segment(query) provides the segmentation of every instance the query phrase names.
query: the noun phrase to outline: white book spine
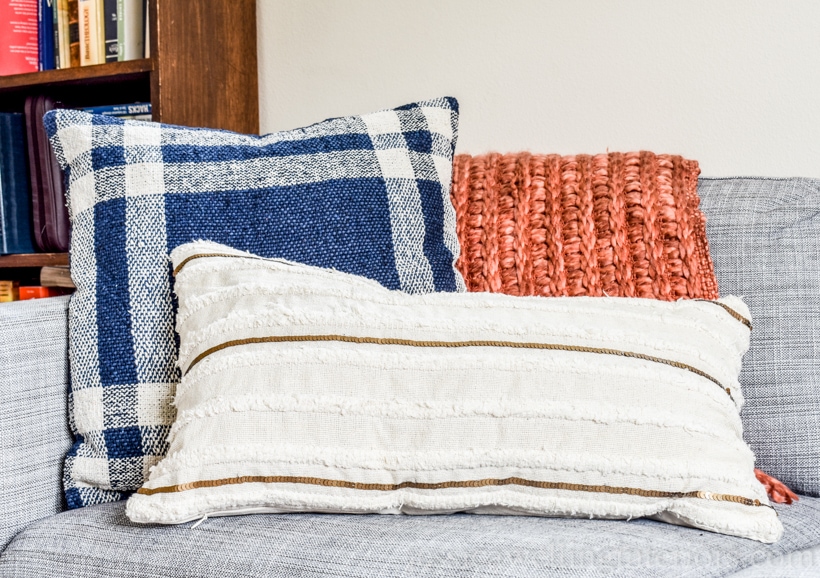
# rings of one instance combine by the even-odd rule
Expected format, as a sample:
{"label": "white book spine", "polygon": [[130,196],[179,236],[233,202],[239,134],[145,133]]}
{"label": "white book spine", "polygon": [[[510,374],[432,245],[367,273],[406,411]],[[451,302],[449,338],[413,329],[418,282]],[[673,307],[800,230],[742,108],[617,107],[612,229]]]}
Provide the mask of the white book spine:
{"label": "white book spine", "polygon": [[97,51],[97,63],[105,63],[105,19],[104,0],[95,0],[96,8],[96,12],[97,40],[98,38],[96,47]]}
{"label": "white book spine", "polygon": [[60,68],[68,68],[71,66],[70,51],[69,23],[68,10],[68,0],[57,0],[58,26],[59,49],[60,61]]}
{"label": "white book spine", "polygon": [[123,37],[121,41],[122,51],[121,60],[131,60],[144,58],[145,48],[144,42],[145,38],[144,25],[145,16],[143,9],[144,4],[143,0],[122,0],[122,14],[117,16],[123,18],[122,27],[118,29],[123,31]]}
{"label": "white book spine", "polygon": [[144,45],[144,58],[150,58],[150,27],[149,6],[146,1],[144,11],[145,9],[145,21],[144,28],[145,32]]}
{"label": "white book spine", "polygon": [[80,48],[80,62],[81,66],[92,65],[101,63],[99,59],[100,53],[99,46],[100,42],[97,9],[97,0],[78,0],[79,18]]}

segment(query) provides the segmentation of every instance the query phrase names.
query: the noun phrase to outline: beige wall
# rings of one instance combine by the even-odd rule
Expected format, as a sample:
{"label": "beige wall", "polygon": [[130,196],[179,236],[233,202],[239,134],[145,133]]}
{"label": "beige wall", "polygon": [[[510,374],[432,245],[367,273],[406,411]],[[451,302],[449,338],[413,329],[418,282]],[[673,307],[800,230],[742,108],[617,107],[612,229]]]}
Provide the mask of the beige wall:
{"label": "beige wall", "polygon": [[820,176],[820,1],[811,0],[258,0],[261,127],[263,132],[294,128],[333,116],[362,113],[437,95],[456,95],[462,107],[459,152],[513,151],[556,152],[564,154],[643,149],[681,154],[700,160],[703,175]]}

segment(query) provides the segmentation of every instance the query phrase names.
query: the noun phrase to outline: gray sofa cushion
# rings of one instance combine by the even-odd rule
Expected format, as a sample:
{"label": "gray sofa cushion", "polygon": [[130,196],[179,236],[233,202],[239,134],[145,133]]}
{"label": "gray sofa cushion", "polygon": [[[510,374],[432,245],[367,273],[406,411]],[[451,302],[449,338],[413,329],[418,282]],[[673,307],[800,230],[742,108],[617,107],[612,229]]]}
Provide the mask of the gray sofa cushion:
{"label": "gray sofa cushion", "polygon": [[731,578],[820,578],[820,546],[793,552],[755,565],[732,575]]}
{"label": "gray sofa cushion", "polygon": [[72,442],[67,419],[68,360],[67,355],[67,297],[53,298],[0,304],[0,550],[30,521],[52,515],[62,510],[61,472],[63,459]]}
{"label": "gray sofa cushion", "polygon": [[258,515],[209,519],[194,529],[191,523],[179,526],[138,526],[126,520],[123,503],[107,504],[71,511],[34,523],[20,533],[0,557],[0,574],[6,578],[162,577],[172,578],[213,576],[222,578],[352,576],[396,577],[465,576],[481,577],[602,576],[646,577],[683,576],[713,577],[729,575],[755,563],[820,544],[820,499],[804,498],[796,505],[777,508],[786,529],[785,537],[773,545],[645,520],[616,521],[468,515],[428,516],[332,515],[312,514]]}
{"label": "gray sofa cushion", "polygon": [[781,480],[799,493],[820,496],[820,179],[700,179],[701,210],[707,215],[707,232],[721,294],[734,294],[744,297],[752,313],[753,325],[751,348],[745,357],[741,379],[746,405],[742,414],[746,439],[756,454],[758,467]]}

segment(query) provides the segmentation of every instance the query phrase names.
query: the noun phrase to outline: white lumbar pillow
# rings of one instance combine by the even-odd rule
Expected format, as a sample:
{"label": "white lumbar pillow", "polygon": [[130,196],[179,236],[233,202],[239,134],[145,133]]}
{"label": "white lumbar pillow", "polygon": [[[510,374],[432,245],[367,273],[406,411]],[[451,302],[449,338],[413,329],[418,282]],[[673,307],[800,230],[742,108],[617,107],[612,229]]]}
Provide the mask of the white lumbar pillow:
{"label": "white lumbar pillow", "polygon": [[514,297],[487,293],[405,295],[356,276],[253,255],[202,240],[179,247],[171,255],[175,269],[182,379],[175,396],[178,415],[169,437],[170,451],[127,505],[127,515],[135,522],[180,523],[204,517],[258,512],[443,513],[455,511],[609,518],[647,517],[767,542],[779,539],[783,528],[753,472],[754,456],[742,439],[740,361],[749,344],[749,311],[740,299],[666,302],[645,299]]}

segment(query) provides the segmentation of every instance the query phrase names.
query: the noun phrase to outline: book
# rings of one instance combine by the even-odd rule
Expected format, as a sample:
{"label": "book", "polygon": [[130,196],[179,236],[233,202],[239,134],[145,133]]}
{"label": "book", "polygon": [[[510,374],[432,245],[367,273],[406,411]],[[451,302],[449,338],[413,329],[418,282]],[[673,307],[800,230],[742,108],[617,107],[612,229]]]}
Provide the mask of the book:
{"label": "book", "polygon": [[49,143],[42,119],[46,112],[62,106],[48,95],[39,94],[26,97],[24,104],[24,114],[26,123],[32,215],[35,247],[44,252],[66,252],[69,248],[69,222],[64,185],[64,178],[54,153]]}
{"label": "book", "polygon": [[52,20],[51,27],[54,64],[54,69],[62,69],[60,59],[60,49],[58,19],[57,0],[50,0],[52,3]]}
{"label": "book", "polygon": [[53,12],[53,0],[39,0],[38,7],[38,53],[39,61],[38,66],[39,70],[51,70],[55,68],[54,53]]}
{"label": "book", "polygon": [[0,220],[2,224],[0,235],[0,254],[17,253],[34,253],[31,212],[31,198],[28,172],[24,120],[23,115],[19,113],[0,113]]}
{"label": "book", "polygon": [[105,53],[105,62],[118,61],[118,23],[117,0],[104,0],[104,21]]}
{"label": "book", "polygon": [[82,109],[85,112],[107,116],[126,117],[141,116],[146,115],[150,116],[152,112],[152,106],[150,102],[138,102],[138,103],[115,105],[109,105],[90,107],[86,107]]}
{"label": "book", "polygon": [[105,0],[96,0],[97,32],[98,43],[97,46],[98,53],[97,58],[98,63],[102,63],[106,62],[105,27],[105,6],[104,4]]}
{"label": "book", "polygon": [[63,288],[36,286],[20,286],[18,290],[19,296],[19,300],[25,300],[42,298],[53,297],[63,295],[70,291]]}
{"label": "book", "polygon": [[149,9],[149,5],[148,0],[145,0],[144,5],[144,58],[150,58],[150,30]]}
{"label": "book", "polygon": [[0,280],[0,303],[6,302],[10,302],[19,300],[19,283],[16,281],[10,281]]}
{"label": "book", "polygon": [[79,9],[78,0],[66,0],[68,25],[69,59],[70,67],[76,67],[80,66],[80,44],[79,21]]}
{"label": "book", "polygon": [[69,20],[68,0],[57,0],[56,8],[57,20],[57,44],[59,47],[59,68],[67,68],[71,67]]}
{"label": "book", "polygon": [[0,0],[0,75],[10,75],[37,71],[39,67],[38,20],[38,10],[39,0]]}
{"label": "book", "polygon": [[100,59],[100,46],[102,42],[99,32],[99,28],[100,16],[98,12],[99,3],[98,0],[78,0],[80,45],[80,66],[100,64],[105,61]]}
{"label": "book", "polygon": [[118,60],[123,61],[143,58],[145,54],[144,42],[145,36],[145,17],[143,0],[117,0],[118,26]]}
{"label": "book", "polygon": [[40,275],[40,284],[45,287],[53,287],[76,288],[71,278],[69,266],[45,266],[41,268]]}

